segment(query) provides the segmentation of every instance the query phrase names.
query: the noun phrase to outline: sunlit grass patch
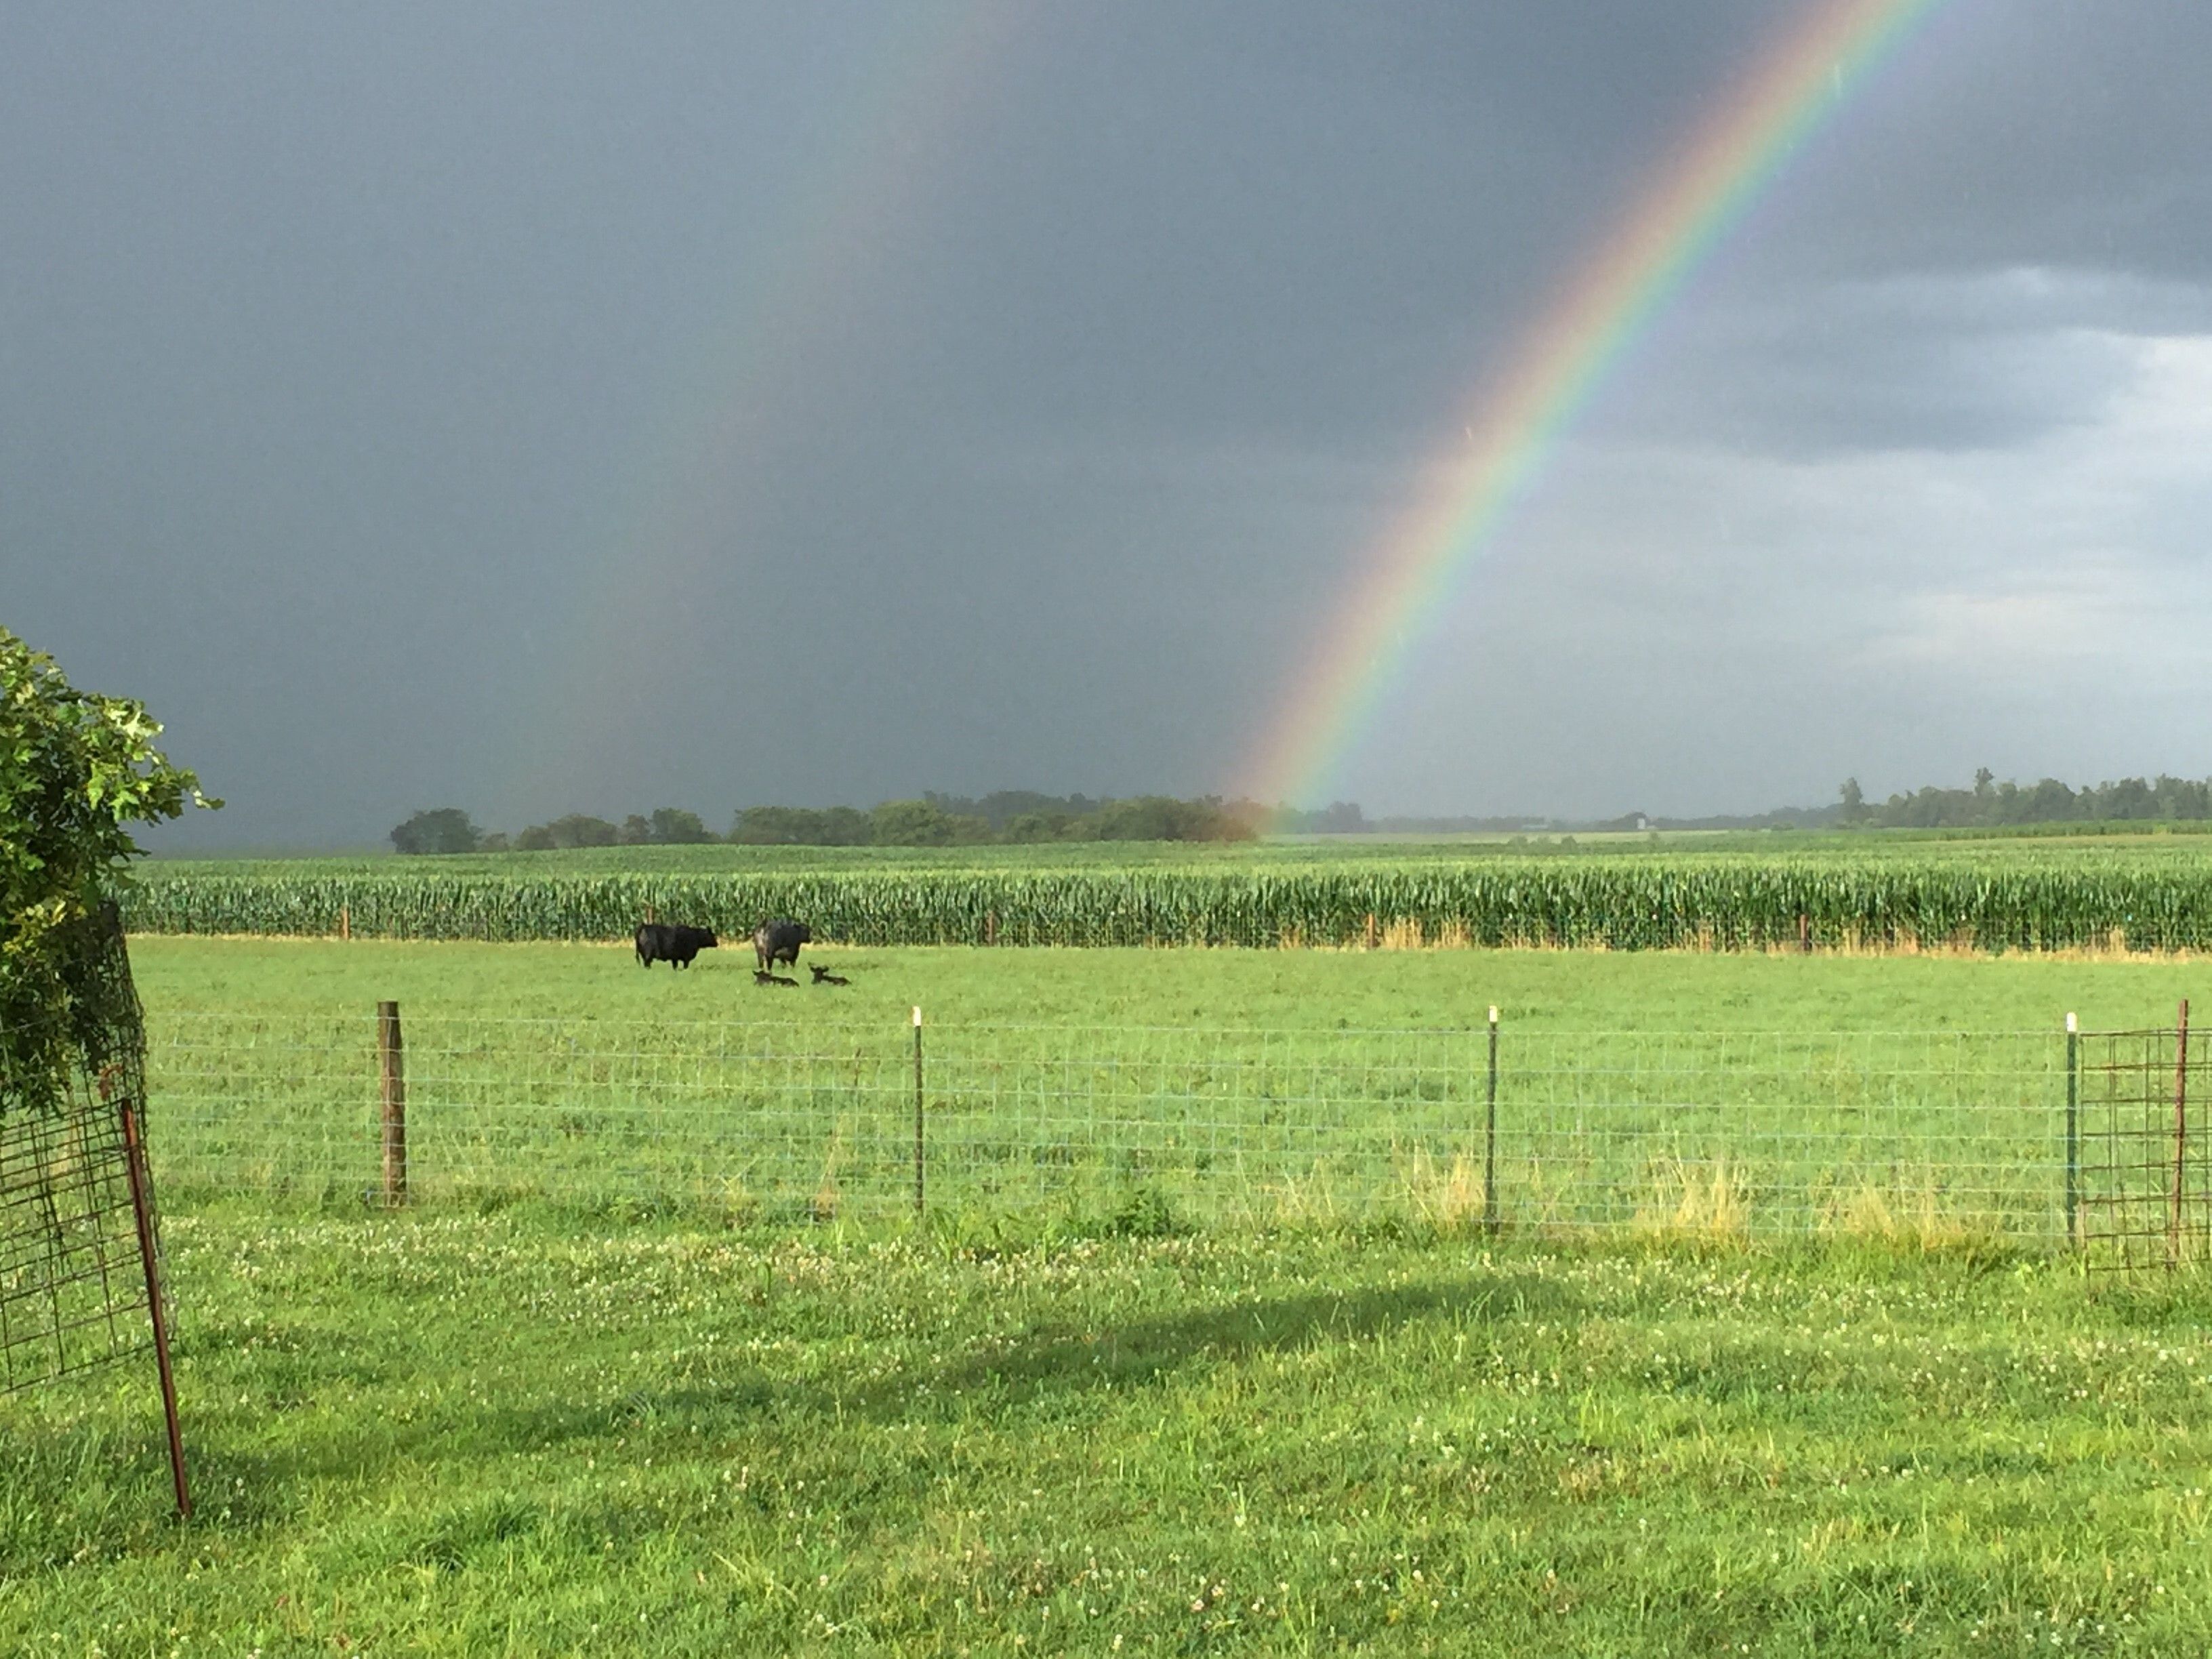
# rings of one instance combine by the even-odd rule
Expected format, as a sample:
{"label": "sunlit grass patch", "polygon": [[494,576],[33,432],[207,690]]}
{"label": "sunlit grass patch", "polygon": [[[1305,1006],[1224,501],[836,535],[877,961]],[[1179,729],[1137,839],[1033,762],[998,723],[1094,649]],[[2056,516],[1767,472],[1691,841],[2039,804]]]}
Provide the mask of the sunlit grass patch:
{"label": "sunlit grass patch", "polygon": [[1635,1214],[1634,1229],[1646,1237],[1709,1245],[1741,1246],[1748,1241],[1751,1226],[1751,1199],[1741,1174],[1724,1155],[1705,1161],[1671,1157],[1659,1161],[1649,1173],[1652,1196]]}
{"label": "sunlit grass patch", "polygon": [[1425,1146],[1417,1146],[1400,1158],[1398,1165],[1407,1212],[1414,1220],[1446,1236],[1458,1236],[1482,1224],[1486,1214],[1486,1193],[1482,1170],[1474,1158],[1464,1152],[1452,1154],[1448,1160],[1438,1158]]}

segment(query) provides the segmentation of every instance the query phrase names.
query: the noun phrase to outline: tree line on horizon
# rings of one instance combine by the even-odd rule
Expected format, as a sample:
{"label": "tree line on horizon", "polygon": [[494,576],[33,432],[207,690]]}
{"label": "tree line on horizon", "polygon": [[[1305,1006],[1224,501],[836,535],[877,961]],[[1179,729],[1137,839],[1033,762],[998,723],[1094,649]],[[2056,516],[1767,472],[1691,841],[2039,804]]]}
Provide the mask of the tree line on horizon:
{"label": "tree line on horizon", "polygon": [[2161,774],[2154,779],[2131,777],[2075,788],[2047,776],[2028,786],[1997,780],[1988,768],[1978,769],[1972,788],[1931,787],[1892,795],[1881,804],[1867,802],[1855,778],[1844,781],[1832,821],[1854,828],[1975,828],[2098,822],[2198,822],[2212,820],[2212,780],[2188,780]]}
{"label": "tree line on horizon", "polygon": [[512,835],[480,829],[464,809],[449,806],[417,812],[391,831],[392,844],[402,854],[432,854],[716,843],[770,846],[896,847],[969,846],[1106,841],[1235,842],[1253,840],[1265,831],[1364,828],[1357,805],[1341,802],[1310,813],[1208,796],[1188,799],[1157,795],[1114,799],[1008,791],[973,798],[929,793],[918,799],[885,801],[872,808],[752,806],[737,811],[726,835],[716,835],[696,812],[667,806],[616,822],[586,814],[568,814]]}
{"label": "tree line on horizon", "polygon": [[967,798],[930,792],[917,799],[886,801],[872,808],[763,805],[740,809],[726,834],[718,835],[694,811],[665,806],[616,822],[586,814],[568,814],[513,835],[483,830],[457,806],[417,812],[390,833],[398,853],[425,854],[717,843],[768,846],[894,847],[975,846],[1103,841],[1240,842],[1266,835],[1790,828],[1909,829],[1997,828],[2096,822],[2212,822],[2212,780],[2131,777],[2076,788],[2049,777],[2027,786],[1997,779],[1984,767],[1969,788],[1930,786],[1869,802],[1854,777],[1830,805],[1736,817],[1682,820],[1635,814],[1585,823],[1526,817],[1366,818],[1357,802],[1304,810],[1218,798],[1054,796],[1019,790]]}

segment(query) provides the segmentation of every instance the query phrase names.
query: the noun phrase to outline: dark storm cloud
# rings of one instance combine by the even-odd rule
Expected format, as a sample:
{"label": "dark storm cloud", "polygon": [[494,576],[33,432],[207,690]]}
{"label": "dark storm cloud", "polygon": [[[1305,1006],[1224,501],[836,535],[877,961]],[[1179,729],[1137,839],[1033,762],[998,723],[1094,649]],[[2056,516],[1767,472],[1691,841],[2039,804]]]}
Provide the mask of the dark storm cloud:
{"label": "dark storm cloud", "polygon": [[2201,162],[2212,143],[2212,110],[2184,67],[2212,54],[2212,11],[2190,0],[2135,0],[2119,8],[2092,0],[1957,0],[1936,12],[1923,37],[1861,100],[1861,110],[1808,158],[1808,189],[1785,191],[1759,240],[1759,258],[1825,270],[1983,270],[2031,265],[2124,270],[2149,278],[2212,282],[2212,180]]}
{"label": "dark storm cloud", "polygon": [[[1449,453],[1472,398],[1646,186],[1673,146],[1753,73],[1797,3],[57,9],[16,15],[0,64],[0,620],[56,653],[82,683],[144,696],[233,807],[189,833],[243,842],[368,842],[412,807],[453,800],[508,827],[562,810],[864,801],[937,787],[1182,791],[1222,787],[1296,679],[1348,576]],[[1381,726],[1346,765],[1370,807],[1477,811],[1757,806],[1846,771],[1955,769],[2011,753],[2025,770],[2148,752],[2197,685],[2185,652],[2136,702],[2105,696],[2112,665],[2057,647],[2139,603],[2185,617],[2202,516],[2191,402],[2212,289],[2212,15],[2200,5],[1954,0],[1802,151],[1626,361],[1443,617]],[[2056,665],[2039,685],[2011,678],[1974,643],[1992,637]],[[2212,754],[2127,761],[2212,771]]]}
{"label": "dark storm cloud", "polygon": [[1755,294],[1696,313],[1634,366],[1589,424],[1595,434],[1808,459],[1866,449],[1968,450],[2017,447],[2054,428],[2094,420],[2135,372],[2133,341],[2146,336],[2212,331],[2212,289],[2094,270],[2014,267],[1962,275],[1936,273],[1802,285],[1781,296]]}

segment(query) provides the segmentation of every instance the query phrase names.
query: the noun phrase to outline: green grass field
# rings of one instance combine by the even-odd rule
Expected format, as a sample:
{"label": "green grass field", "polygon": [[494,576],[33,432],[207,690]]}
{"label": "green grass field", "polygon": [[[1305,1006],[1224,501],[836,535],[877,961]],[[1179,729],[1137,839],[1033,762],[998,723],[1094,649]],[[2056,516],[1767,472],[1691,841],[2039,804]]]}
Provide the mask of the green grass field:
{"label": "green grass field", "polygon": [[2212,1348],[2203,1295],[2093,1293],[2064,1266],[1994,1256],[1547,1249],[1368,1234],[1094,1240],[981,1253],[945,1242],[595,1227],[525,1214],[289,1218],[222,1208],[172,1215],[167,1229],[184,1340],[180,1387],[200,1514],[171,1523],[149,1369],[132,1366],[0,1401],[0,1651],[27,1655],[1474,1652],[1572,1655],[2096,1653],[2197,1655],[2212,1641]]}
{"label": "green grass field", "polygon": [[[1819,1152],[1811,1110],[1888,1110],[1945,1156],[1974,1115],[2040,1214],[2052,1203],[2051,1071],[2014,1075],[2018,1115],[1990,1115],[1995,1072],[1934,1059],[2006,1030],[2048,1059],[2065,1011],[2108,1027],[2162,1021],[2204,971],[2177,958],[1787,957],[1656,952],[823,950],[850,988],[762,990],[733,951],[678,975],[604,946],[149,939],[131,945],[154,1045],[150,1127],[180,1326],[180,1384],[200,1514],[170,1522],[150,1365],[133,1364],[0,1398],[0,1652],[36,1655],[1482,1652],[1635,1655],[2204,1651],[2212,1640],[2212,1309],[2202,1273],[2095,1279],[2029,1229],[1762,1227],[1672,1213],[1633,1157],[1605,1173],[1630,1194],[1610,1233],[1565,1235],[1517,1207],[1498,1237],[1448,1202],[1208,1209],[1234,1171],[1126,1133],[1086,1201],[1041,1205],[1074,1164],[983,1154],[1066,1144],[1068,1121],[1104,1103],[1247,1133],[1293,1099],[1393,1138],[1437,1115],[1440,1154],[1468,1131],[1488,1006],[1503,1012],[1505,1113],[1546,1111],[1562,1146],[1624,1146],[1698,1090],[1717,1133],[1784,1125]],[[755,1098],[724,1085],[864,1031],[900,1064],[919,1002],[935,1056],[1000,1067],[961,1162],[960,1100],[932,1100],[936,1200],[924,1224],[862,1203],[855,1089],[810,1063]],[[374,1161],[369,1010],[390,997],[406,1019],[422,1201],[393,1215],[357,1201]],[[790,1115],[794,1205],[621,1203],[628,1179],[757,1146],[767,1106]],[[321,1133],[343,1179],[231,1194],[179,1172],[295,1159]],[[1750,1219],[1782,1200],[1757,1140],[1737,1148]],[[818,1203],[823,1143],[844,1146],[844,1203]],[[1111,1058],[1111,1085],[1071,1080],[1073,1055]]]}
{"label": "green grass field", "polygon": [[[378,1168],[373,1006],[398,1000],[408,1035],[412,1179],[418,1197],[688,1205],[744,1218],[893,1217],[912,1208],[912,1006],[927,1011],[926,1153],[933,1208],[994,1227],[1085,1229],[1137,1206],[1189,1224],[1463,1219],[1487,1206],[1493,1157],[1499,1221],[1513,1227],[1716,1228],[1763,1233],[1909,1230],[2051,1243],[2064,1236],[2063,1017],[2071,1008],[2092,1028],[2160,1022],[2203,975],[2188,962],[1472,951],[820,950],[851,987],[756,988],[748,952],[709,952],[689,973],[640,970],[623,950],[589,946],[154,939],[133,946],[152,1033],[156,1145],[164,1180],[180,1192],[246,1191],[356,1206]],[[1502,1009],[1497,1137],[1487,1140],[1486,1011]]]}
{"label": "green grass field", "polygon": [[1494,1004],[1515,1028],[1559,1030],[2057,1030],[2069,1010],[2092,1026],[2125,1027],[2170,1019],[2178,997],[2212,995],[2212,963],[2169,957],[1765,956],[1685,951],[1087,950],[809,946],[804,954],[850,976],[850,988],[790,994],[754,987],[749,945],[702,953],[692,970],[639,969],[628,945],[213,939],[143,935],[131,941],[133,969],[149,1014],[264,1009],[365,1015],[385,998],[422,1012],[570,1018],[904,1022],[911,1005],[924,1005],[933,1023],[1306,1029],[1480,1029]]}

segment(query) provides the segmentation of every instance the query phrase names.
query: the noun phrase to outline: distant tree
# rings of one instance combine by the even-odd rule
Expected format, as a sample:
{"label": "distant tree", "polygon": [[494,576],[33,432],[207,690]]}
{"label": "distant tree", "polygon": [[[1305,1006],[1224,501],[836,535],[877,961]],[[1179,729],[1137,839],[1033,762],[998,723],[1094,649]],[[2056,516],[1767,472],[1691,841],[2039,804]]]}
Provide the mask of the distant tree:
{"label": "distant tree", "polygon": [[1365,832],[1371,828],[1356,802],[1337,801],[1322,809],[1305,810],[1281,805],[1273,809],[1258,809],[1256,804],[1231,803],[1227,809],[1232,815],[1291,834],[1344,834]]}
{"label": "distant tree", "polygon": [[846,805],[820,810],[772,806],[742,809],[734,818],[729,839],[735,844],[765,845],[860,846],[872,844],[876,835],[872,815]]}
{"label": "distant tree", "polygon": [[685,810],[663,807],[653,810],[650,821],[651,839],[655,844],[672,845],[710,843],[716,839],[697,814]]}
{"label": "distant tree", "polygon": [[1105,805],[1089,822],[1087,840],[1161,842],[1189,838],[1180,832],[1183,823],[1182,803],[1167,797],[1145,796],[1113,800]]}
{"label": "distant tree", "polygon": [[1840,788],[1840,817],[1847,823],[1857,823],[1866,816],[1864,799],[1861,787],[1855,776],[1846,778]]}
{"label": "distant tree", "polygon": [[848,847],[866,846],[874,843],[874,824],[870,814],[854,807],[842,805],[824,809],[820,815],[820,845]]}
{"label": "distant tree", "polygon": [[402,854],[465,854],[477,850],[482,841],[482,834],[462,809],[448,807],[417,812],[389,833],[396,850]]}
{"label": "distant tree", "polygon": [[2154,786],[2158,805],[2157,817],[2179,821],[2201,821],[2212,817],[2212,783],[2179,779],[2160,775]]}
{"label": "distant tree", "polygon": [[1003,832],[1018,817],[1034,817],[1069,820],[1083,817],[1097,811],[1104,803],[1079,793],[1060,797],[1029,791],[1000,791],[975,799],[926,791],[922,800],[953,817],[981,818],[994,832]]}
{"label": "distant tree", "polygon": [[2043,823],[2068,821],[2078,817],[2074,793],[2064,783],[2045,777],[2027,793],[2021,822]]}
{"label": "distant tree", "polygon": [[[1221,811],[1228,817],[1246,827],[1255,838],[1277,829],[1280,809],[1246,798],[1240,797],[1223,803]],[[1369,828],[1358,805],[1348,803],[1351,811],[1362,830]]]}
{"label": "distant tree", "polygon": [[617,846],[623,832],[611,822],[587,815],[568,813],[545,824],[528,827],[517,836],[514,844],[518,851],[565,850]]}
{"label": "distant tree", "polygon": [[1143,796],[1110,802],[1095,815],[1093,839],[1117,841],[1238,841],[1252,839],[1256,832],[1252,825],[1226,813],[1218,798],[1183,800],[1164,796]]}
{"label": "distant tree", "polygon": [[2102,818],[2122,819],[2148,819],[2156,817],[2156,799],[2150,787],[2141,778],[2128,778],[2100,788],[2092,816]]}
{"label": "distant tree", "polygon": [[822,831],[821,815],[809,809],[772,806],[743,808],[734,818],[729,837],[732,843],[744,845],[819,845]]}
{"label": "distant tree", "polygon": [[1335,801],[1316,816],[1312,829],[1316,833],[1335,834],[1363,833],[1368,829],[1361,807],[1356,802]]}
{"label": "distant tree", "polygon": [[642,815],[632,814],[626,817],[618,832],[619,845],[632,846],[652,844],[653,839],[651,824]]}
{"label": "distant tree", "polygon": [[510,850],[510,839],[506,833],[495,831],[487,833],[481,839],[477,850],[485,854],[503,853]]}
{"label": "distant tree", "polygon": [[912,847],[951,845],[962,838],[963,823],[981,824],[981,820],[957,817],[927,800],[905,800],[880,803],[872,813],[874,845]]}
{"label": "distant tree", "polygon": [[1050,842],[1064,838],[1072,824],[1079,821],[1064,813],[1030,812],[1018,815],[1008,821],[1000,832],[1003,839],[1011,843],[1022,844]]}
{"label": "distant tree", "polygon": [[564,850],[611,847],[618,844],[620,833],[616,825],[604,819],[585,814],[568,814],[552,821],[548,826],[555,848]]}

